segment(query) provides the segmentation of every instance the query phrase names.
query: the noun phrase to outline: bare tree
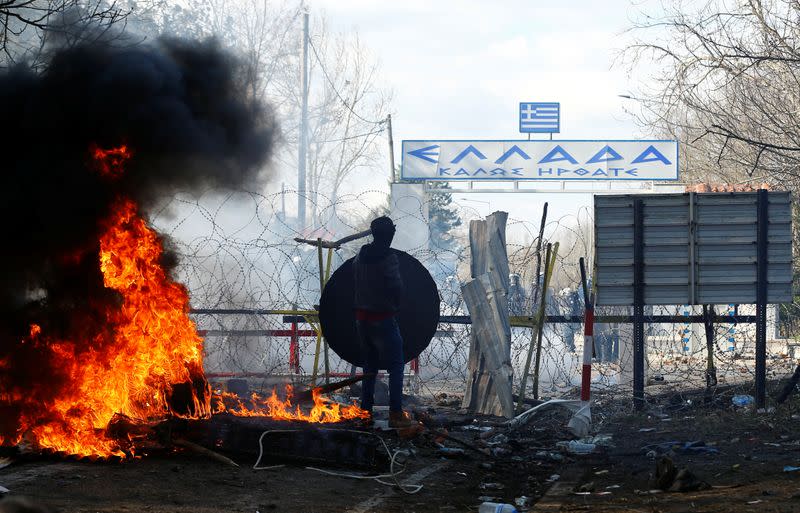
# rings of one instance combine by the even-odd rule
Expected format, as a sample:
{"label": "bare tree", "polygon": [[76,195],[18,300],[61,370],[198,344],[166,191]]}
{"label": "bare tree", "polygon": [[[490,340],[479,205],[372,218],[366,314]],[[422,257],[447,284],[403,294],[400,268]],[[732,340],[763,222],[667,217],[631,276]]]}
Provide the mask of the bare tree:
{"label": "bare tree", "polygon": [[[101,0],[0,0],[0,67],[7,67],[20,62],[26,62],[35,68],[43,64],[43,52],[50,43],[60,46],[71,45],[88,40],[111,39],[110,31],[123,29],[127,18],[136,7],[134,2],[125,2],[125,6],[115,1]],[[143,8],[153,2],[139,2]]]}
{"label": "bare tree", "polygon": [[[309,147],[307,167],[307,192],[314,225],[326,223],[336,208],[325,208],[338,200],[342,185],[355,171],[373,165],[381,154],[375,139],[383,132],[391,94],[377,84],[378,67],[355,34],[337,34],[330,31],[324,18],[312,17],[309,51]],[[272,106],[282,132],[282,144],[275,155],[276,164],[290,176],[296,173],[300,120],[301,90],[300,80],[302,32],[300,3],[263,0],[189,0],[182,5],[170,4],[158,22],[159,31],[194,37],[213,36],[235,51],[245,63],[245,85],[254,99],[264,100]]]}
{"label": "bare tree", "polygon": [[[320,28],[311,39],[310,50],[313,64],[311,68],[312,86],[310,93],[310,145],[308,173],[308,189],[314,197],[323,191],[332,204],[337,203],[342,185],[354,171],[380,165],[378,158],[386,159],[376,139],[384,132],[391,94],[376,85],[377,64],[372,60],[356,35],[327,35],[324,22],[320,22]],[[321,224],[320,212],[316,210],[315,221]]]}
{"label": "bare tree", "polygon": [[767,181],[790,188],[800,186],[800,54],[800,3],[795,0],[710,0],[698,7],[688,7],[684,2],[674,2],[657,15],[644,17],[632,30],[636,41],[623,52],[623,61],[632,69],[655,66],[656,70],[633,96],[640,103],[639,122],[654,134],[676,138],[681,144],[682,169],[688,173],[688,178],[735,183]]}

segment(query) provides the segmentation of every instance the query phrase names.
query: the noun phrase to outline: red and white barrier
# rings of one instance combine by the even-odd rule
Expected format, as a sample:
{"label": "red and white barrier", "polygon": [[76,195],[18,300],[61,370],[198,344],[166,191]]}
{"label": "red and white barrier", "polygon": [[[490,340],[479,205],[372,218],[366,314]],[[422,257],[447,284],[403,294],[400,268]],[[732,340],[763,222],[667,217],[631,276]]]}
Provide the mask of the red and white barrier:
{"label": "red and white barrier", "polygon": [[591,305],[587,305],[585,311],[584,336],[582,374],[581,385],[581,401],[590,401],[591,369],[593,349],[593,338],[594,310]]}

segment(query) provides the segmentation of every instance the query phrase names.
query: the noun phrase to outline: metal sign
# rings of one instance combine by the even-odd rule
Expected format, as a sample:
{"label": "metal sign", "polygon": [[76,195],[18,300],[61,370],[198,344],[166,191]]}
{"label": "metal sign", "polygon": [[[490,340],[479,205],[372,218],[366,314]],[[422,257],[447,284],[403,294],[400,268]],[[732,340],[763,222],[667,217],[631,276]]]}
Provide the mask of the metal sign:
{"label": "metal sign", "polygon": [[652,181],[678,179],[678,146],[676,141],[652,140],[631,141],[605,140],[520,141],[516,140],[403,140],[402,145],[401,178],[407,180],[471,181],[558,180],[605,180],[645,180]]}
{"label": "metal sign", "polygon": [[[634,305],[636,239],[634,202],[641,199],[641,242],[642,268],[640,275],[644,305],[751,304],[757,301],[759,260],[763,261],[765,271],[766,303],[792,302],[792,266],[791,197],[789,192],[768,192],[765,213],[759,214],[756,191],[735,193],[686,193],[680,194],[595,196],[595,244],[597,305]],[[758,249],[759,231],[767,245],[760,259]],[[761,229],[758,220],[766,215]]]}
{"label": "metal sign", "polygon": [[521,102],[519,108],[519,131],[522,133],[558,133],[560,130],[560,104],[556,102]]}

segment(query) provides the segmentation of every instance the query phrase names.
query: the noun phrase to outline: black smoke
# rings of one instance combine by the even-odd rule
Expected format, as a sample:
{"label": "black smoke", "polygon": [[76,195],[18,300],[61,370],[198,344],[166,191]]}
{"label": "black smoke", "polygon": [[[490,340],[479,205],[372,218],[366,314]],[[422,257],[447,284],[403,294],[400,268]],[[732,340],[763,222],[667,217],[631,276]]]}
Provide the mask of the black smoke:
{"label": "black smoke", "polygon": [[[156,200],[174,192],[230,187],[252,189],[258,186],[273,146],[275,130],[269,110],[245,94],[238,61],[215,43],[166,39],[153,44],[116,48],[101,42],[54,51],[42,73],[20,66],[0,74],[0,217],[0,362],[11,360],[11,366],[0,366],[0,418],[14,418],[1,399],[22,380],[49,377],[57,389],[58,366],[37,362],[36,349],[18,344],[33,321],[53,336],[85,335],[88,341],[102,330],[102,306],[115,300],[113,293],[104,289],[98,265],[98,243],[103,221],[120,195],[134,199],[145,214]],[[112,180],[102,176],[93,165],[90,148],[115,148],[124,143],[133,153],[121,178]],[[0,436],[5,427],[0,419]]]}

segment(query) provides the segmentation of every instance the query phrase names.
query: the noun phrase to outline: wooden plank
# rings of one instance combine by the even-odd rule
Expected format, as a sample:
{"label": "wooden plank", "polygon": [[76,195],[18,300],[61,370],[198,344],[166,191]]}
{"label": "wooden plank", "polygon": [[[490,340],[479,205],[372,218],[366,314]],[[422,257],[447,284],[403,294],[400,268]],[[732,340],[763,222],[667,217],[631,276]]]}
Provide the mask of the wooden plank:
{"label": "wooden plank", "polygon": [[467,384],[462,406],[473,412],[505,416],[509,418],[513,415],[513,400],[511,386],[512,370],[510,358],[510,322],[508,308],[509,267],[506,246],[505,230],[507,221],[507,212],[495,212],[483,220],[474,220],[470,224],[471,272],[473,278],[462,287],[463,296],[473,322],[470,344]]}

